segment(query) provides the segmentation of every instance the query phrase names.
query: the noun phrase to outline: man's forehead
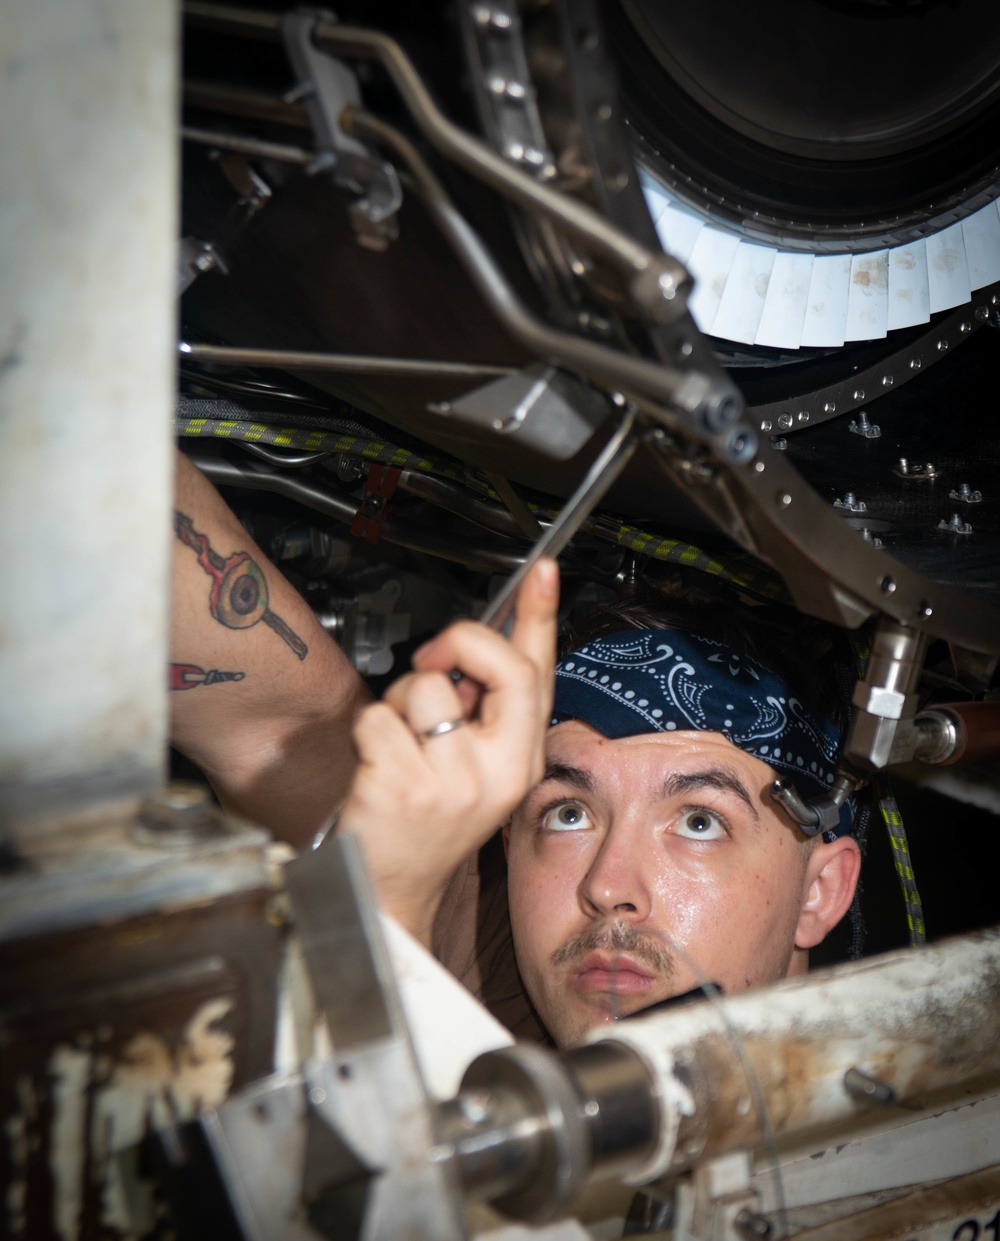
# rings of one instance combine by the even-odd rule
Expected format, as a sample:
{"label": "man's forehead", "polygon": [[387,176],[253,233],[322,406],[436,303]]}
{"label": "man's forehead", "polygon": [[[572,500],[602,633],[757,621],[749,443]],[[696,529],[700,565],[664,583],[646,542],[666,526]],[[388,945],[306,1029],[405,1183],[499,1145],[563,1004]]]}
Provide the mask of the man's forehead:
{"label": "man's forehead", "polygon": [[746,785],[755,796],[774,779],[774,772],[768,765],[742,750],[721,733],[697,730],[645,732],[614,739],[606,738],[591,726],[578,720],[570,720],[551,727],[546,737],[546,760],[549,765],[591,772],[595,779],[610,772],[625,776],[639,768],[666,776],[670,773],[715,769],[730,773]]}

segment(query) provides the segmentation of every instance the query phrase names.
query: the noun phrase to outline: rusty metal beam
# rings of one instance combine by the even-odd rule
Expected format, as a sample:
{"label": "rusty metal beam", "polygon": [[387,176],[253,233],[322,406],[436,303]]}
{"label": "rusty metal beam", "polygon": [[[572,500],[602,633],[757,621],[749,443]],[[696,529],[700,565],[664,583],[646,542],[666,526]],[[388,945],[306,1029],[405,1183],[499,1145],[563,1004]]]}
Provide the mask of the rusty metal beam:
{"label": "rusty metal beam", "polygon": [[1000,1081],[1000,931],[999,927],[922,949],[895,953],[851,966],[842,966],[720,1001],[620,1024],[612,1037],[640,1051],[667,1114],[659,1150],[647,1165],[628,1179],[647,1182],[730,1150],[766,1148],[861,1127],[899,1105],[921,1109]]}

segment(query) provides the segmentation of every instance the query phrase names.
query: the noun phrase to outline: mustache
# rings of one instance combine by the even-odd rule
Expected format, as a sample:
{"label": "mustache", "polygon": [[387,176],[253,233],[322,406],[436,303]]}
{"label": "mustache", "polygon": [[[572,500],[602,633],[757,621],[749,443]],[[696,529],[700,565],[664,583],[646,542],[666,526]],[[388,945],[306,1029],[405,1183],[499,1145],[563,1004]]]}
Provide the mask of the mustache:
{"label": "mustache", "polygon": [[553,966],[572,965],[583,959],[591,952],[601,950],[625,953],[653,969],[664,978],[670,978],[675,972],[674,957],[653,937],[641,933],[623,919],[609,922],[596,923],[570,939],[554,952],[551,959]]}

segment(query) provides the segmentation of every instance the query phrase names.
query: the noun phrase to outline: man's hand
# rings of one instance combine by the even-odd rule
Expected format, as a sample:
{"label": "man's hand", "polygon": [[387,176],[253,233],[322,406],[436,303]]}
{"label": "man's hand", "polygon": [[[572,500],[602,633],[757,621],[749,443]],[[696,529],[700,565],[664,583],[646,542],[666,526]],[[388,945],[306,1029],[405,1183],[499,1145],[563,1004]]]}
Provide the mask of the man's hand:
{"label": "man's hand", "polygon": [[[364,709],[353,731],[360,764],[340,818],[340,830],[358,833],[383,907],[429,947],[432,924],[444,886],[455,868],[484,842],[542,776],[545,737],[551,714],[558,598],[558,570],[554,561],[542,560],[522,584],[510,641],[474,622],[456,623],[414,654],[414,671],[393,684],[383,700]],[[457,721],[460,725],[433,735],[436,726]],[[457,685],[450,674],[456,668],[464,677]]]}

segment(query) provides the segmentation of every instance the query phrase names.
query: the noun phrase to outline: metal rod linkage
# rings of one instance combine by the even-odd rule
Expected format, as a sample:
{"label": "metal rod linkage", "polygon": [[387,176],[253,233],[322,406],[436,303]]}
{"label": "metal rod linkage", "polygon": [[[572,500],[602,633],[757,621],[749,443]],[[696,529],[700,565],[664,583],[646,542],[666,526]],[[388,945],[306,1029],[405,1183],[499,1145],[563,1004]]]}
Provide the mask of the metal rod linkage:
{"label": "metal rod linkage", "polygon": [[216,131],[183,125],[180,130],[182,139],[200,144],[261,158],[301,165],[310,165],[316,160],[315,154],[298,147]]}
{"label": "metal rod linkage", "polygon": [[[395,40],[381,32],[320,19],[314,30],[315,42],[329,51],[354,58],[377,60],[385,68],[421,131],[438,151],[512,201],[543,214],[560,225],[566,232],[632,277],[631,292],[636,301],[659,322],[672,320],[684,313],[691,278],[684,266],[671,257],[646,248],[586,205],[543,184],[494,152],[484,143],[456,126],[439,110],[411,60]],[[184,7],[185,16],[208,28],[226,29],[251,37],[278,38],[281,32],[280,17],[218,5],[188,2]],[[347,115],[340,122],[349,133],[351,129]]]}
{"label": "metal rod linkage", "polygon": [[511,374],[513,368],[483,364],[328,353],[274,349],[235,347],[190,343],[181,341],[177,351],[187,359],[207,364],[313,370],[356,375],[375,375],[397,378],[436,378],[477,379],[494,378]]}

